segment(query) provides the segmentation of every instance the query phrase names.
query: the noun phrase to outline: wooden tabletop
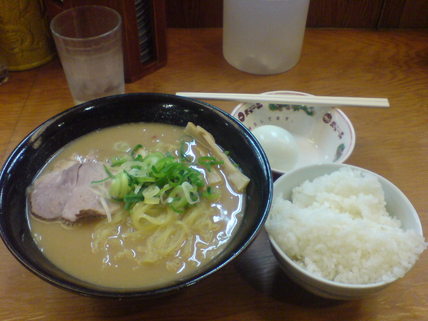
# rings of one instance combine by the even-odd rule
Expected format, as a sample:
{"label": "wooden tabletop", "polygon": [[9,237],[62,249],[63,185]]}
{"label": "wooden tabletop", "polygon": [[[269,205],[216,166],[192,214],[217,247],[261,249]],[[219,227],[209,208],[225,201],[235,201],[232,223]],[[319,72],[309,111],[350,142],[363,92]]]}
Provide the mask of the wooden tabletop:
{"label": "wooden tabletop", "polygon": [[[349,107],[343,109],[353,123],[357,138],[354,152],[347,162],[376,172],[392,181],[405,193],[419,213],[425,231],[428,231],[428,51],[427,43],[428,30],[340,30],[307,29],[301,60],[298,65],[286,73],[270,76],[257,76],[244,73],[232,68],[222,57],[221,29],[169,29],[168,34],[168,64],[163,68],[125,87],[127,92],[155,92],[174,93],[179,91],[230,92],[256,93],[273,90],[296,90],[320,95],[386,97],[390,99],[391,109],[376,109]],[[28,271],[15,260],[1,242],[0,249],[0,320],[312,320],[428,320],[428,253],[424,253],[411,271],[402,279],[370,298],[354,301],[331,301],[311,295],[293,283],[281,272],[271,252],[264,231],[239,258],[207,279],[175,295],[148,301],[118,301],[85,297],[59,289],[43,281]],[[2,163],[18,142],[32,129],[51,116],[73,105],[61,66],[56,59],[44,66],[28,71],[12,73],[8,82],[0,86],[0,154]],[[209,101],[229,112],[236,105],[231,102]]]}

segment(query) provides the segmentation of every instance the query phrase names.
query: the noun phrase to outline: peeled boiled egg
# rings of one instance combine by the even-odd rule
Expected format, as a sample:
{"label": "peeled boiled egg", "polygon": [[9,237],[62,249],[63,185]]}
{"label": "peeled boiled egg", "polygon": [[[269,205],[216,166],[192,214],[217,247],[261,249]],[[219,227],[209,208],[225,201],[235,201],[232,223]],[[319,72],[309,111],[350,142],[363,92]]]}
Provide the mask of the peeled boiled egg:
{"label": "peeled boiled egg", "polygon": [[285,129],[281,127],[273,125],[264,125],[254,129],[252,132],[262,146],[269,160],[272,169],[280,171],[287,171],[291,169],[296,165],[298,157],[298,146],[295,139],[292,134]]}

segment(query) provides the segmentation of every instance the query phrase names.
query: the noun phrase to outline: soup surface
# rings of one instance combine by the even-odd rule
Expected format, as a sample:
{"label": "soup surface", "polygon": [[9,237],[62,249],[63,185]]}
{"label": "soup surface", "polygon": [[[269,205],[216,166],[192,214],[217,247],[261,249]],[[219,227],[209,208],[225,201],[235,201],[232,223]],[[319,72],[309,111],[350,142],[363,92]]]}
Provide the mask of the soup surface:
{"label": "soup surface", "polygon": [[[107,163],[114,157],[139,144],[143,145],[146,152],[160,151],[166,155],[175,153],[184,148],[187,156],[193,160],[191,167],[201,173],[207,185],[215,191],[216,198],[201,199],[199,203],[188,207],[185,211],[168,210],[168,214],[160,213],[149,205],[139,212],[142,216],[137,223],[122,206],[111,213],[111,220],[105,217],[80,220],[72,224],[65,224],[62,220],[50,221],[42,220],[28,213],[29,222],[33,237],[40,249],[48,259],[61,269],[78,278],[93,283],[109,287],[122,288],[151,288],[170,283],[194,273],[221,251],[237,229],[242,215],[244,194],[235,190],[221,164],[216,164],[207,168],[197,164],[198,157],[212,157],[209,148],[186,134],[183,128],[164,124],[142,123],[134,123],[100,130],[84,136],[70,143],[58,153],[41,172],[39,177],[51,172],[69,160],[84,162],[89,159]],[[168,221],[168,225],[156,225],[160,222]],[[135,228],[135,224],[141,224],[142,229]],[[210,182],[213,173],[217,178]],[[141,205],[136,204],[134,209]]]}

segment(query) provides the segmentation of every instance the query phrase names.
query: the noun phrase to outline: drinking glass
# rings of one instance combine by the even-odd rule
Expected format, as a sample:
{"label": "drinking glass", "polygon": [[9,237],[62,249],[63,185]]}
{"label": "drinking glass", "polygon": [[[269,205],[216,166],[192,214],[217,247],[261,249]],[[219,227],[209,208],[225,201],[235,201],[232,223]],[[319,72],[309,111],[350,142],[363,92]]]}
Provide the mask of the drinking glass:
{"label": "drinking glass", "polygon": [[74,102],[78,104],[96,98],[116,94],[124,93],[124,68],[122,46],[122,19],[118,12],[105,6],[80,6],[63,11],[52,19],[50,26],[56,46]]}

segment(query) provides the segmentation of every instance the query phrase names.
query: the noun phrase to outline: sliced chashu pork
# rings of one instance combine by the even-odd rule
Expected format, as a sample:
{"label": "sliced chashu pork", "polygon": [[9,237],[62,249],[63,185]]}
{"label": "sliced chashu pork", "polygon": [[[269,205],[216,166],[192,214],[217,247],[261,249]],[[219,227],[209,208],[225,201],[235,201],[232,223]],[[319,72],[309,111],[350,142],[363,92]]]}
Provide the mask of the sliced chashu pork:
{"label": "sliced chashu pork", "polygon": [[101,202],[100,197],[91,187],[91,182],[103,179],[106,175],[102,164],[95,162],[69,162],[66,167],[56,169],[38,178],[30,189],[29,195],[31,211],[33,215],[45,220],[55,220],[62,219],[71,222],[76,222],[79,218],[94,216],[107,216],[106,211]]}
{"label": "sliced chashu pork", "polygon": [[229,158],[216,143],[214,137],[207,131],[205,129],[190,122],[189,122],[185,129],[185,133],[195,138],[199,142],[209,148],[214,157],[224,162],[223,163],[223,167],[231,183],[238,192],[243,192],[250,181],[250,179],[246,176],[233,164]]}

